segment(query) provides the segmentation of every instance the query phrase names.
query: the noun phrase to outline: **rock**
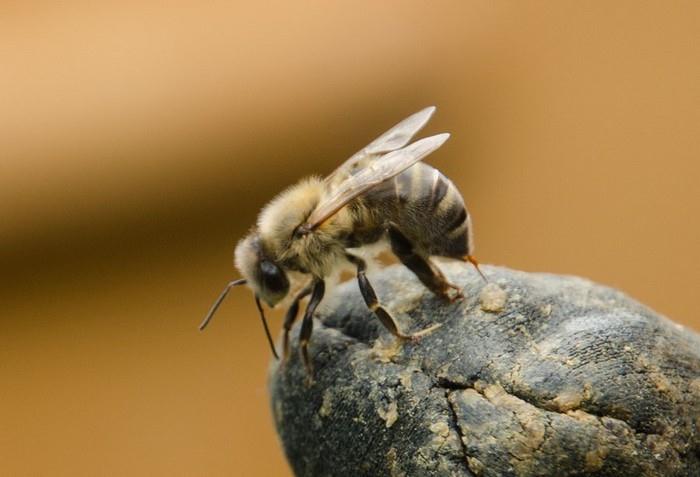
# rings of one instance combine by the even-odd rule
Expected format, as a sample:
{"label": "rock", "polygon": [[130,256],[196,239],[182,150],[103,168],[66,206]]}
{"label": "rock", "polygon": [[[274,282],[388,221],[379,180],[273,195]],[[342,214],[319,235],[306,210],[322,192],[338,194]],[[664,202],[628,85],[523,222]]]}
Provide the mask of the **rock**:
{"label": "rock", "polygon": [[464,284],[464,300],[449,304],[430,294],[407,269],[396,264],[370,277],[383,304],[395,315],[404,331],[414,332],[440,322],[442,326],[418,341],[398,345],[366,307],[354,281],[342,285],[329,294],[318,314],[310,347],[314,368],[313,381],[308,380],[296,348],[298,326],[294,328],[292,354],[285,364],[274,363],[270,371],[270,390],[275,423],[293,471],[300,476],[555,476],[580,475],[611,476],[700,476],[700,337],[620,293],[580,278],[519,272],[497,267],[483,267],[491,283],[486,286],[473,269],[458,263],[441,263],[441,267],[453,283]]}

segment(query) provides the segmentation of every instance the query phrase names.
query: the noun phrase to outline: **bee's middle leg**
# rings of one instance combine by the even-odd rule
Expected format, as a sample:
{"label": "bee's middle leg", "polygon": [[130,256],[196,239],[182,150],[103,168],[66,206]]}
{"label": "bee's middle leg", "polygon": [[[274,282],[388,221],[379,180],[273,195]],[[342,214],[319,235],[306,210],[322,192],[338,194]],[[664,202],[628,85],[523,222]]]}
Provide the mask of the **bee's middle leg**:
{"label": "bee's middle leg", "polygon": [[441,271],[427,258],[417,253],[411,241],[397,228],[393,226],[389,228],[389,235],[392,251],[406,267],[410,269],[419,279],[423,284],[435,294],[447,300],[452,301],[463,297],[461,289],[457,286],[450,283]]}
{"label": "bee's middle leg", "polygon": [[374,290],[366,275],[366,262],[361,258],[350,254],[346,254],[347,259],[357,267],[357,278],[360,291],[367,306],[379,319],[384,326],[390,333],[398,338],[405,340],[409,340],[417,337],[417,335],[407,335],[401,332],[395,320],[380,303]]}

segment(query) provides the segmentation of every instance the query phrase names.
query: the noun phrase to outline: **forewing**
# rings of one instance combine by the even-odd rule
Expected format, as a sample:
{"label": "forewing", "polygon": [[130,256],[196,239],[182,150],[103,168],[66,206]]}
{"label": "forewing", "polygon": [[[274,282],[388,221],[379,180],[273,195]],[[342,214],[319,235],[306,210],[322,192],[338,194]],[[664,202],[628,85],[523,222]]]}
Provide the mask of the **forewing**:
{"label": "forewing", "polygon": [[432,116],[436,109],[434,106],[430,106],[406,118],[387,131],[368,145],[356,153],[340,166],[325,179],[326,184],[330,184],[337,179],[342,179],[346,176],[352,175],[354,168],[358,166],[360,162],[373,156],[377,156],[384,153],[396,150],[406,145],[419,130],[422,129]]}
{"label": "forewing", "polygon": [[328,198],[320,203],[307,220],[306,228],[311,230],[315,228],[334,214],[353,199],[379,184],[394,177],[410,167],[438,148],[449,138],[449,134],[444,133],[419,140],[401,149],[386,154],[366,167],[359,170],[337,186]]}

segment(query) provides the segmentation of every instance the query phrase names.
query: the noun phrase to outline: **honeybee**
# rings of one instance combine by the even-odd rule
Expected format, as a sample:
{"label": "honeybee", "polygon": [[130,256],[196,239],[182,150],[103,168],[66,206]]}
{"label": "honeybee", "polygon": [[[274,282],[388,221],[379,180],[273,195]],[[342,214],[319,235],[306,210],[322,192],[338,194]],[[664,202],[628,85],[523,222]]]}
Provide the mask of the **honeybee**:
{"label": "honeybee", "polygon": [[283,356],[288,356],[289,333],[298,313],[301,300],[311,294],[301,325],[299,348],[307,371],[312,371],[307,346],[312,333],[314,312],[323,298],[327,279],[340,267],[353,266],[356,270],[359,288],[366,304],[392,335],[401,340],[412,340],[435,327],[409,335],[401,331],[395,319],[381,304],[366,274],[366,261],[352,250],[372,244],[387,245],[403,264],[411,270],[423,284],[435,294],[451,301],[462,296],[460,288],[449,282],[430,257],[437,256],[471,262],[481,274],[474,256],[471,220],[462,197],[452,182],[436,169],[419,161],[441,146],[450,137],[446,132],[408,143],[435,113],[435,107],[428,107],[406,118],[351,157],[326,178],[310,177],[285,190],[263,208],[253,229],[238,244],[235,250],[235,265],[243,278],[229,283],[212,306],[199,328],[204,329],[232,287],[247,284],[252,290],[273,355],[277,356],[260,300],[273,308],[290,293],[290,280],[287,272],[298,272],[310,279],[293,299],[284,319]]}

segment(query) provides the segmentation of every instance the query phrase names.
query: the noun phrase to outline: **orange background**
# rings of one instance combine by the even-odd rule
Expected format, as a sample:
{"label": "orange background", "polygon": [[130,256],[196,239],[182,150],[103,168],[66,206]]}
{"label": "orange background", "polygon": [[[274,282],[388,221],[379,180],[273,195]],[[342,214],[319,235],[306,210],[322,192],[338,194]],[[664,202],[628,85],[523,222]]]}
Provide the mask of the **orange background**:
{"label": "orange background", "polygon": [[[236,289],[208,330],[200,335],[195,328],[222,286],[232,277],[231,251],[258,211],[275,193],[305,174],[325,173],[398,120],[432,103],[439,109],[425,133],[452,132],[452,139],[427,161],[456,181],[474,218],[479,259],[520,269],[581,275],[621,289],[678,322],[700,330],[700,318],[694,310],[700,273],[699,177],[700,162],[700,3],[693,1],[506,2],[485,0],[445,2],[153,2],[4,2],[0,8],[0,240],[2,327],[0,338],[0,467],[4,475],[247,475],[289,475],[272,427],[264,381],[269,354],[250,293]],[[277,330],[281,312],[270,316]]]}

